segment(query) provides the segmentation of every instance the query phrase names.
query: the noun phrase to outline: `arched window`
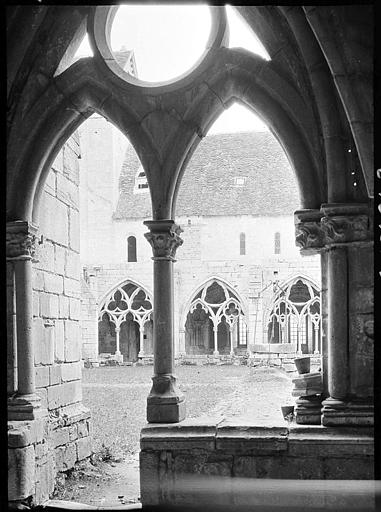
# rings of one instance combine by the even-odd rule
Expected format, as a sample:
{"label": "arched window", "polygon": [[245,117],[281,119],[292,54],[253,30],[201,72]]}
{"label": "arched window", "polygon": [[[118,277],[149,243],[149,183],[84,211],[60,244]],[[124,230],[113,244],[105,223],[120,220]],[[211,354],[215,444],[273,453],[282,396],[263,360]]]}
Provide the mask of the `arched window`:
{"label": "arched window", "polygon": [[245,233],[241,233],[240,236],[240,255],[245,255],[246,253],[246,240]]}
{"label": "arched window", "polygon": [[136,262],[137,260],[136,241],[136,237],[134,236],[129,236],[127,239],[127,261],[130,262]]}
{"label": "arched window", "polygon": [[185,326],[185,348],[187,354],[237,354],[238,348],[247,347],[247,334],[246,322],[242,306],[237,296],[231,288],[220,280],[212,279],[206,283],[202,289],[194,297],[190,305]]}
{"label": "arched window", "polygon": [[320,291],[308,280],[298,276],[293,279],[284,286],[279,286],[275,296],[272,310],[269,318],[267,330],[269,343],[291,343],[296,345],[298,352],[309,353],[319,353],[320,349],[321,325],[320,298]]}
{"label": "arched window", "polygon": [[274,253],[276,254],[280,254],[281,250],[280,241],[280,232],[276,232],[274,235]]}

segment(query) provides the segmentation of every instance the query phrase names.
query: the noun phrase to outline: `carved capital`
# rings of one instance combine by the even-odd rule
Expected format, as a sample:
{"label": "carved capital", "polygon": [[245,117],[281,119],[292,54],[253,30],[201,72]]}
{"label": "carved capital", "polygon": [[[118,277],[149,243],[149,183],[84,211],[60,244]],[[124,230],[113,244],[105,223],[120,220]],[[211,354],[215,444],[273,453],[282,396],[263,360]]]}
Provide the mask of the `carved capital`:
{"label": "carved capital", "polygon": [[321,221],[325,234],[327,245],[338,243],[346,243],[364,241],[372,239],[370,211],[367,204],[349,204],[345,205],[335,204],[323,204],[322,209],[324,216]]}
{"label": "carved capital", "polygon": [[315,254],[319,252],[324,248],[325,242],[324,233],[321,224],[322,213],[318,210],[302,210],[294,212],[295,234],[295,238],[296,246],[301,248],[301,254]]}
{"label": "carved capital", "polygon": [[175,256],[177,248],[182,245],[183,241],[179,235],[183,230],[171,220],[162,220],[158,221],[147,221],[143,223],[151,230],[144,235],[151,245],[153,250],[153,260],[164,260],[175,261]]}
{"label": "carved capital", "polygon": [[6,236],[6,255],[8,260],[23,259],[32,259],[35,255],[37,243],[37,227],[25,221],[16,221],[7,223]]}

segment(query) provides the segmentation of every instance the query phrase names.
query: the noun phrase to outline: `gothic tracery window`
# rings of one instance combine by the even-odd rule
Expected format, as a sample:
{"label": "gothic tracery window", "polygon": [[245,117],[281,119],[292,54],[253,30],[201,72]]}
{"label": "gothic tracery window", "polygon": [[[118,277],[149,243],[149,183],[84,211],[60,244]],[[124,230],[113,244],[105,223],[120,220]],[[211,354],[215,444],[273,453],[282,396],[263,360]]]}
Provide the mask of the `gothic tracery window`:
{"label": "gothic tracery window", "polygon": [[298,352],[309,353],[316,353],[320,352],[321,323],[320,292],[309,280],[301,277],[297,277],[287,283],[286,287],[278,287],[274,300],[267,327],[268,339],[268,343],[290,343],[295,344]]}
{"label": "gothic tracery window", "polygon": [[238,346],[243,347],[247,347],[247,331],[243,309],[241,304],[237,296],[229,286],[222,282],[217,280],[212,280],[205,284],[202,290],[195,295],[190,305],[185,327],[187,351],[193,354],[199,354],[216,352],[232,354]]}

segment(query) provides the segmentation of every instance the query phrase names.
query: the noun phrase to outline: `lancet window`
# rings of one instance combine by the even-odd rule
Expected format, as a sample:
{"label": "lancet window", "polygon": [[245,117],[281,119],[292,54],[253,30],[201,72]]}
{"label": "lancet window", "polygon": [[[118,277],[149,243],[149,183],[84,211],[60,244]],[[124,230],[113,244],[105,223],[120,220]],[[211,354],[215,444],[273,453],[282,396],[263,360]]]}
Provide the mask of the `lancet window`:
{"label": "lancet window", "polygon": [[268,329],[268,343],[290,343],[295,344],[297,351],[303,353],[320,353],[321,338],[321,314],[320,293],[316,286],[311,283],[308,279],[298,276],[291,280],[284,286],[278,286],[274,300],[272,310],[269,316]]}

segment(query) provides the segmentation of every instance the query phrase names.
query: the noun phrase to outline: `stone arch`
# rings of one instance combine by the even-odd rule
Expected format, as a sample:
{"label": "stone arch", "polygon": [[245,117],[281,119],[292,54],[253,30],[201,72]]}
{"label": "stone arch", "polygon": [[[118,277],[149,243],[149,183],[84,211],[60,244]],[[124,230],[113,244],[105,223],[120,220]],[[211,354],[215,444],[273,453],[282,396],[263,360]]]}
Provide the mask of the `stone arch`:
{"label": "stone arch", "polygon": [[[271,321],[274,330],[274,320],[277,325],[279,330],[275,343],[293,343],[296,335],[291,333],[292,328],[296,333],[297,352],[302,353],[302,341],[305,341],[306,349],[318,354],[321,343],[320,339],[321,335],[321,307],[320,286],[310,277],[300,273],[292,276],[288,278],[278,285],[270,304],[265,311],[264,320],[264,324],[267,330]],[[307,287],[309,298],[301,303],[290,297],[290,293],[300,280]],[[270,343],[271,339],[265,340]]]}
{"label": "stone arch", "polygon": [[[144,355],[145,348],[144,338],[147,324],[151,323],[153,308],[153,300],[152,296],[145,287],[139,285],[134,281],[127,279],[105,294],[99,304],[98,313],[98,325],[101,326],[106,322],[112,328],[113,332],[112,336],[115,336],[115,356],[125,358],[130,361],[136,360]],[[98,340],[98,350],[100,354],[101,340]]]}
{"label": "stone arch", "polygon": [[222,283],[236,295],[241,305],[244,315],[247,316],[247,311],[248,311],[246,302],[243,298],[239,291],[234,288],[228,281],[223,278],[213,275],[206,279],[192,291],[186,303],[183,305],[180,318],[180,329],[184,329],[187,316],[191,305],[195,296],[206,287],[214,281]]}
{"label": "stone arch", "polygon": [[[96,112],[110,121],[128,137],[141,161],[148,160],[141,155],[148,154],[150,160],[157,160],[155,149],[150,142],[149,137],[139,123],[137,115],[131,107],[132,102],[122,95],[111,95],[107,82],[100,80],[93,61],[89,58],[80,60],[58,76],[41,97],[33,106],[25,117],[23,127],[15,137],[10,136],[8,169],[11,170],[7,191],[7,221],[23,219],[37,223],[39,202],[45,181],[55,158],[65,142],[76,129],[89,117]],[[11,151],[13,144],[17,145],[20,137],[27,141],[22,152],[15,153]]]}

